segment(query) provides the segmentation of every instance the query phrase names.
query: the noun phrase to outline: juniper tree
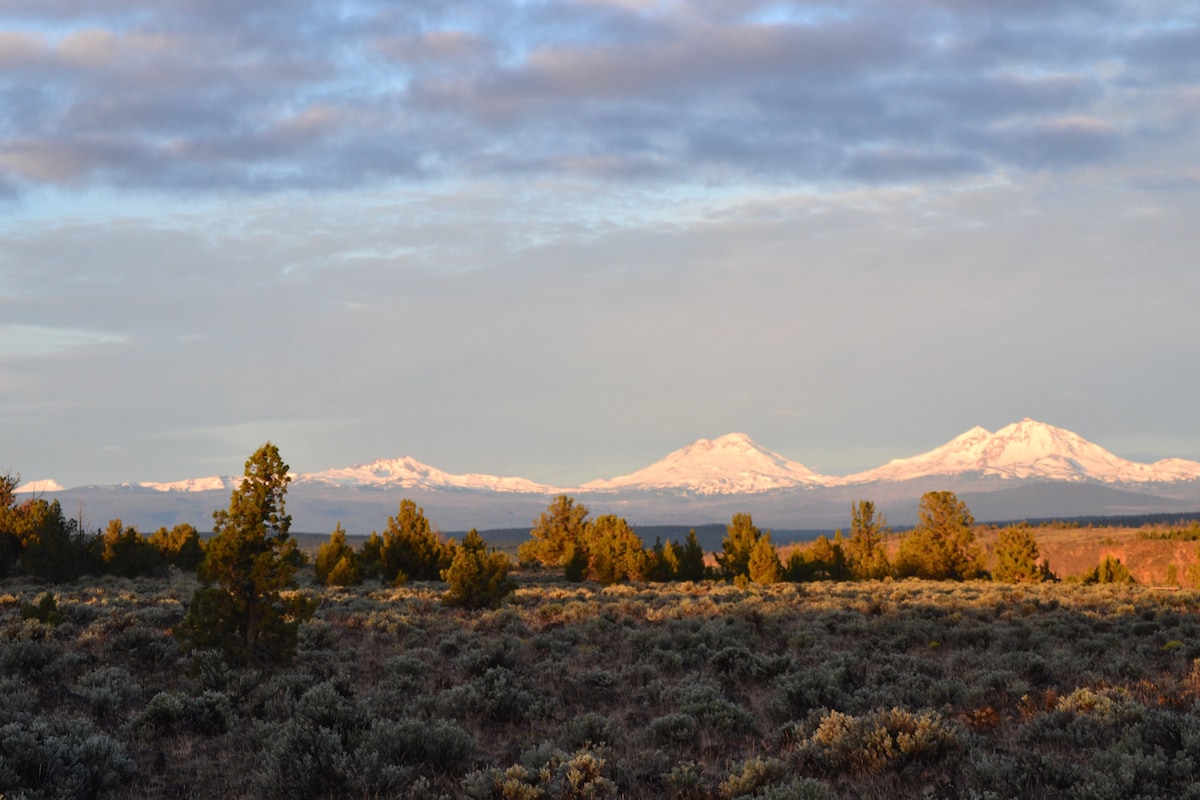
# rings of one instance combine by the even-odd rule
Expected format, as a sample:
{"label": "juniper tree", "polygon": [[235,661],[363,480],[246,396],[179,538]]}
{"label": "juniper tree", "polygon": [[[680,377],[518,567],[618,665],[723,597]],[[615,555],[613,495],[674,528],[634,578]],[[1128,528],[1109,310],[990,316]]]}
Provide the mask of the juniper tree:
{"label": "juniper tree", "polygon": [[181,570],[196,571],[204,556],[203,542],[197,530],[191,524],[183,523],[175,526],[169,530],[164,526],[155,531],[149,538],[149,542],[158,550],[165,561]]}
{"label": "juniper tree", "polygon": [[498,606],[502,599],[516,589],[516,584],[508,579],[510,564],[508,556],[489,548],[475,529],[471,529],[456,550],[454,557],[448,568],[442,571],[441,578],[450,585],[442,600],[445,604],[475,609]]}
{"label": "juniper tree", "polygon": [[891,574],[891,566],[883,543],[886,536],[892,533],[883,514],[876,515],[874,503],[869,500],[860,500],[853,503],[850,536],[843,547],[850,576],[857,580],[881,579]]}
{"label": "juniper tree", "polygon": [[523,563],[537,562],[545,566],[564,566],[570,556],[579,561],[578,548],[587,523],[588,509],[567,495],[558,495],[534,522],[530,533],[531,539],[519,546],[518,555]]}
{"label": "juniper tree", "polygon": [[454,555],[452,544],[443,541],[432,528],[421,507],[411,500],[405,498],[400,504],[397,515],[388,519],[388,525],[383,535],[380,549],[381,579],[389,583],[402,583],[406,580],[437,580],[442,570],[448,567]]}
{"label": "juniper tree", "polygon": [[897,555],[897,571],[901,577],[911,576],[932,579],[950,579],[959,580],[975,578],[983,574],[980,551],[976,543],[973,530],[974,519],[964,502],[951,491],[925,492],[920,501],[918,511],[919,521],[917,526],[904,537]]}
{"label": "juniper tree", "polygon": [[643,541],[623,518],[612,515],[604,515],[585,525],[582,543],[587,555],[587,577],[603,584],[613,584],[626,579],[641,579],[646,576],[648,560]]}
{"label": "juniper tree", "polygon": [[683,581],[698,581],[707,578],[709,574],[709,569],[705,562],[705,555],[703,549],[698,540],[695,530],[691,529],[682,547],[675,546],[678,562],[676,573],[676,579]]}
{"label": "juniper tree", "polygon": [[289,662],[295,651],[299,624],[314,610],[301,596],[284,596],[284,591],[295,587],[294,572],[298,557],[296,544],[289,534],[291,518],[285,511],[285,497],[290,476],[276,446],[267,441],[245,462],[244,478],[232,491],[229,509],[214,512],[214,537],[209,541],[197,574],[201,585],[193,595],[186,616],[177,634],[186,649],[212,648],[220,651],[229,662],[260,666]]}
{"label": "juniper tree", "polygon": [[750,513],[734,513],[722,542],[723,554],[716,557],[723,576],[728,579],[749,575],[749,564],[751,555],[762,534],[754,525]]}
{"label": "juniper tree", "polygon": [[993,580],[1008,583],[1017,583],[1040,582],[1053,577],[1046,562],[1039,563],[1039,549],[1032,531],[1028,525],[1023,524],[1005,528],[999,533],[995,550],[995,563],[992,573]]}
{"label": "juniper tree", "polygon": [[165,573],[167,563],[160,551],[133,526],[125,527],[120,519],[112,519],[103,537],[103,559],[106,568],[110,573],[129,578],[145,575]]}
{"label": "juniper tree", "polygon": [[771,541],[770,533],[768,532],[759,537],[751,552],[747,567],[750,580],[757,584],[766,585],[777,583],[781,581],[783,576],[783,570],[775,548]]}
{"label": "juniper tree", "polygon": [[314,571],[317,582],[329,586],[353,586],[362,582],[362,577],[358,554],[346,541],[346,533],[339,521],[330,536],[330,541],[319,545],[314,565]]}

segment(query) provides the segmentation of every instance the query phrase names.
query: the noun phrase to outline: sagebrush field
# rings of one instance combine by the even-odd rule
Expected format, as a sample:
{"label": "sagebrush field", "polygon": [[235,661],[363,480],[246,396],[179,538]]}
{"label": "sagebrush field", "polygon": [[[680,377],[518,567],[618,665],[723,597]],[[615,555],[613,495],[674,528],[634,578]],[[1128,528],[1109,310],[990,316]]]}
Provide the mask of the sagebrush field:
{"label": "sagebrush field", "polygon": [[196,586],[194,576],[173,570],[167,579],[98,578],[50,589],[27,578],[6,581],[0,599],[0,790],[7,797],[687,798],[952,797],[1196,797],[1200,764],[1200,594],[1115,585],[900,581],[737,586],[719,582],[600,585],[568,583],[547,571],[517,572],[519,587],[498,610],[467,611],[444,606],[442,583],[325,589],[303,572],[299,592],[317,602],[291,665],[266,672],[231,667],[210,652],[184,653],[172,635]]}

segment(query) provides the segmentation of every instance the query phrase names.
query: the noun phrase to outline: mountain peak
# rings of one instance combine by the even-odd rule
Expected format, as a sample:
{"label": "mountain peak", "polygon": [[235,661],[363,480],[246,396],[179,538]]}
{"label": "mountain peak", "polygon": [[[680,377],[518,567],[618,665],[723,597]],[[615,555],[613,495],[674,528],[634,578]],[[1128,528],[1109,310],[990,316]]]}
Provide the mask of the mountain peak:
{"label": "mountain peak", "polygon": [[611,479],[592,481],[580,487],[583,491],[648,490],[671,489],[701,494],[753,493],[797,486],[823,485],[830,480],[801,464],[760,446],[744,433],[730,433],[712,440],[700,439],[672,453],[641,471]]}
{"label": "mountain peak", "polygon": [[55,479],[41,479],[27,482],[17,487],[14,491],[19,494],[24,493],[32,493],[36,494],[43,493],[63,491],[64,487],[59,484]]}
{"label": "mountain peak", "polygon": [[305,474],[298,477],[297,482],[368,488],[407,488],[468,489],[541,494],[554,494],[562,490],[518,477],[502,477],[472,473],[458,475],[445,472],[409,456],[391,459],[378,459],[369,463]]}
{"label": "mountain peak", "polygon": [[861,483],[879,481],[901,481],[924,477],[973,474],[1006,479],[1035,479],[1077,482],[1128,483],[1167,482],[1200,478],[1200,465],[1193,462],[1142,464],[1124,459],[1070,431],[1026,417],[991,433],[977,426],[938,448],[916,456],[893,460],[882,467],[841,479],[842,483]]}

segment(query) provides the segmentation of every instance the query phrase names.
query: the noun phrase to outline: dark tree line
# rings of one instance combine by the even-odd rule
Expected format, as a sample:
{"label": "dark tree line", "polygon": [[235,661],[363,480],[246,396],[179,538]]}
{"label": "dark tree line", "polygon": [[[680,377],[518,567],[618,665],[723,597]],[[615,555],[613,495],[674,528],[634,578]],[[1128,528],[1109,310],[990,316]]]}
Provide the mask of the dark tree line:
{"label": "dark tree line", "polygon": [[58,501],[35,497],[20,500],[15,491],[20,482],[17,474],[0,475],[0,578],[12,574],[22,574],[56,583],[68,582],[86,575],[112,574],[127,577],[163,575],[171,565],[184,570],[195,570],[203,557],[203,543],[195,528],[184,523],[169,530],[163,527],[146,537],[133,526],[124,526],[120,519],[111,520],[105,530],[88,531],[80,520],[67,517]]}

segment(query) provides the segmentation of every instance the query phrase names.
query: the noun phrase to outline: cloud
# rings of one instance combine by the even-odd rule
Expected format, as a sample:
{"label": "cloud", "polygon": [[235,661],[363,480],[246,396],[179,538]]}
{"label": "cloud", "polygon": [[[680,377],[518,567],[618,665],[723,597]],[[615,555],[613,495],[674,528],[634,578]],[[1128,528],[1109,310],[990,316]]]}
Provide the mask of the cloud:
{"label": "cloud", "polygon": [[[1139,153],[1151,134],[1121,121],[1158,103],[1162,89],[1196,81],[1198,14],[1185,6],[1166,12],[1132,4],[846,3],[834,9],[819,3],[499,3],[478,6],[417,2],[397,6],[369,0],[344,8],[327,4],[181,2],[147,5],[123,0],[92,4],[58,2],[0,4],[0,62],[11,79],[0,82],[0,95],[9,111],[0,126],[0,161],[15,186],[79,185],[187,192],[268,192],[386,186],[391,182],[569,175],[616,182],[634,179],[670,186],[774,177],[793,182],[903,183],[1009,170],[1064,170]],[[1072,124],[1071,119],[1112,120],[1107,132]],[[1184,130],[1158,130],[1153,135],[1183,137]]]}

